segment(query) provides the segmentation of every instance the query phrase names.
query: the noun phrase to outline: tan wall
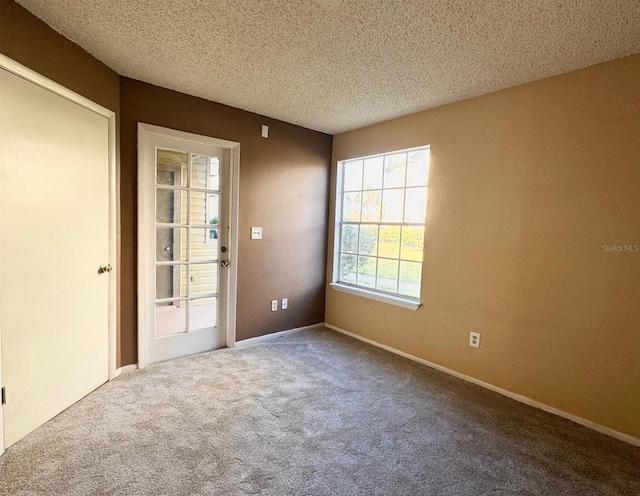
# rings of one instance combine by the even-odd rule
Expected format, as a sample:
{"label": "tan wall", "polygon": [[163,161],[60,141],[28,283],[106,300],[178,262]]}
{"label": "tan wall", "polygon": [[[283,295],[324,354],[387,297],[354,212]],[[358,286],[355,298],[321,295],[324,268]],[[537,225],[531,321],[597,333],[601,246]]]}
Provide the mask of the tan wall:
{"label": "tan wall", "polygon": [[[143,122],[208,136],[240,142],[240,196],[237,336],[240,340],[268,333],[323,322],[324,309],[329,180],[332,137],[279,121],[126,78],[121,78],[122,220],[122,263],[123,277],[122,364],[137,362],[136,329],[136,288],[137,122]],[[289,297],[289,309],[270,312],[270,300]],[[250,241],[250,226],[263,226],[263,241]],[[261,124],[269,125],[269,139],[261,138]]]}
{"label": "tan wall", "polygon": [[[640,245],[640,54],[398,119],[333,137],[333,178],[337,160],[428,144],[432,147],[421,309],[412,311],[327,289],[325,322],[633,436],[640,437],[640,252],[604,252],[602,245]],[[483,334],[479,351],[467,345],[470,330]]]}

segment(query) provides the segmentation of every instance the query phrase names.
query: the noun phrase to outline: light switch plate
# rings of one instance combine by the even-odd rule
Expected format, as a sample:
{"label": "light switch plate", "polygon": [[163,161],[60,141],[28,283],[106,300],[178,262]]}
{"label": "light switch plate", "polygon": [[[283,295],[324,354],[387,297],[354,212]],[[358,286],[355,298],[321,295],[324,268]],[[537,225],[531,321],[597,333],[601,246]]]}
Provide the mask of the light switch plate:
{"label": "light switch plate", "polygon": [[262,125],[262,129],[261,136],[264,138],[268,138],[269,132],[269,127],[266,125]]}
{"label": "light switch plate", "polygon": [[254,240],[258,240],[262,239],[262,227],[252,227],[251,230],[251,239]]}

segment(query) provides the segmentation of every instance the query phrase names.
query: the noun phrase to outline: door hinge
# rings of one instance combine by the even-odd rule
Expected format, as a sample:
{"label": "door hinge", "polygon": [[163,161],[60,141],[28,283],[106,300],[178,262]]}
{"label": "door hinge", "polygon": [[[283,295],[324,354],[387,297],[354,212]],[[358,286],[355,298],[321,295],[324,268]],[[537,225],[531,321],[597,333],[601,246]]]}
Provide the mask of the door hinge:
{"label": "door hinge", "polygon": [[6,404],[6,391],[5,387],[2,387],[1,390],[1,404],[4,405]]}

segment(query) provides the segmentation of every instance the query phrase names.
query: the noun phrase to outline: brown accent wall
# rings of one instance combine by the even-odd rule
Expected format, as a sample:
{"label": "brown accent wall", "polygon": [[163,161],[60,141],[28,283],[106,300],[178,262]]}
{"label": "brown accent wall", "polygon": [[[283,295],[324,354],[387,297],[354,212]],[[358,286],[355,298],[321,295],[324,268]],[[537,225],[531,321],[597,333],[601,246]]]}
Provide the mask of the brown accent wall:
{"label": "brown accent wall", "polygon": [[[121,141],[122,275],[122,364],[137,363],[136,263],[137,223],[137,122],[143,122],[188,132],[239,142],[241,146],[239,244],[237,324],[237,339],[241,340],[273,332],[323,322],[324,310],[329,180],[332,137],[324,134],[127,78],[121,78]],[[289,297],[289,309],[270,312],[270,300]],[[263,226],[263,241],[249,240],[250,226]],[[269,139],[261,138],[261,124],[269,125]]]}
{"label": "brown accent wall", "polygon": [[[120,104],[119,87],[119,75],[80,47],[58,33],[12,0],[0,0],[0,53],[10,58],[116,113],[116,123],[117,169],[119,165],[119,142],[117,137],[119,132],[119,108]],[[118,341],[117,361],[120,365],[120,345]]]}
{"label": "brown accent wall", "polygon": [[[137,188],[136,125],[138,121],[241,142],[239,277],[238,286],[238,339],[321,322],[324,315],[324,284],[325,278],[328,180],[332,137],[326,135],[229,107],[120,77],[112,70],[11,0],[0,0],[0,52],[47,77],[117,113],[118,135],[118,165],[120,177],[120,228],[118,352],[118,367],[137,362],[136,216]],[[270,312],[270,299],[289,297],[289,310]],[[264,240],[251,242],[247,239],[251,225],[261,225],[264,229]],[[261,124],[270,125],[270,139],[260,138]],[[121,145],[124,159],[121,167],[119,158]]]}
{"label": "brown accent wall", "polygon": [[35,71],[111,110],[117,111],[119,107],[119,76],[113,71],[83,49],[60,34],[12,0],[0,0],[0,53],[17,61]]}
{"label": "brown accent wall", "polygon": [[[640,251],[604,251],[603,245],[640,245],[640,55],[636,55],[335,136],[333,149],[334,173],[335,161],[426,144],[432,147],[421,309],[412,311],[327,289],[326,322],[365,337],[640,439]],[[467,346],[471,330],[482,333],[480,350]]]}

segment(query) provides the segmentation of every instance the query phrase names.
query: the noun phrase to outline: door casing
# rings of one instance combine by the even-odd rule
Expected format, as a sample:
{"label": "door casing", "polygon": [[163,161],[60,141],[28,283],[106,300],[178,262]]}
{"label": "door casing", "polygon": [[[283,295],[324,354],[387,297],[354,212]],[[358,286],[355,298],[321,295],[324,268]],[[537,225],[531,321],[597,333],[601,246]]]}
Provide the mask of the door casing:
{"label": "door casing", "polygon": [[[118,222],[117,209],[118,188],[116,166],[116,113],[76,93],[46,77],[5,56],[0,53],[0,68],[72,102],[108,119],[109,219],[109,262],[113,270],[109,273],[108,331],[109,335],[109,367],[108,376],[110,380],[118,376],[120,371],[117,367],[116,359],[117,349],[117,283],[118,279],[117,248],[119,243],[117,226]],[[4,407],[0,405],[0,455],[4,453],[5,448],[4,431]],[[0,386],[2,383],[2,331],[0,327]],[[2,284],[1,267],[0,268],[0,284]],[[2,310],[0,305],[0,315]]]}
{"label": "door casing", "polygon": [[140,122],[138,126],[138,368],[144,368],[148,363],[147,350],[148,334],[153,317],[149,309],[155,306],[154,295],[149,294],[150,281],[154,276],[147,266],[148,257],[155,256],[156,246],[150,242],[146,232],[146,215],[149,209],[155,209],[155,199],[146,194],[149,189],[148,178],[145,168],[146,164],[155,163],[155,156],[149,156],[148,141],[154,137],[170,138],[192,143],[199,143],[229,150],[230,157],[229,172],[224,186],[230,192],[227,196],[229,217],[228,256],[229,266],[218,275],[225,278],[227,291],[226,300],[228,304],[220,311],[225,313],[224,317],[227,323],[225,338],[226,347],[231,348],[235,346],[236,336],[237,267],[238,261],[239,181],[240,157],[240,143],[171,129]]}

